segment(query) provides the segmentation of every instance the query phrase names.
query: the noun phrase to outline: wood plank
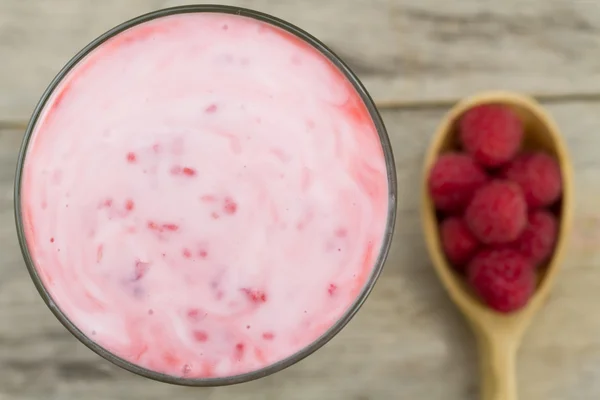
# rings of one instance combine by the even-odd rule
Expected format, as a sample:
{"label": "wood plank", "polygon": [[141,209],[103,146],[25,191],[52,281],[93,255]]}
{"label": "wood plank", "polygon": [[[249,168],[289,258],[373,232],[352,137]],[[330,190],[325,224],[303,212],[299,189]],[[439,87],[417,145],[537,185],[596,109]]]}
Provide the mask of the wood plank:
{"label": "wood plank", "polygon": [[[379,102],[407,102],[452,99],[477,91],[500,88],[537,94],[600,93],[600,59],[596,55],[600,49],[600,9],[594,1],[577,0],[513,0],[495,1],[465,0],[458,2],[439,0],[307,0],[301,1],[253,0],[214,0],[213,3],[229,3],[271,13],[294,23],[310,32],[329,45],[352,66]],[[94,0],[1,0],[0,5],[0,119],[26,119],[48,83],[69,58],[98,35],[125,20],[148,11],[190,2],[186,0],[107,0],[100,3]]]}
{"label": "wood plank", "polygon": [[[343,332],[322,349],[302,362],[282,372],[255,382],[226,388],[202,389],[181,388],[145,380],[113,366],[91,352],[67,333],[46,308],[31,283],[21,258],[13,225],[12,196],[13,167],[21,138],[20,131],[0,131],[0,307],[0,399],[33,399],[146,400],[157,399],[270,400],[385,400],[389,399],[474,400],[478,398],[478,377],[473,338],[439,284],[430,265],[421,235],[418,217],[420,164],[428,142],[444,110],[416,111],[385,111],[383,115],[391,137],[397,163],[399,195],[399,209],[396,234],[385,271],[365,306]],[[597,156],[600,136],[595,135],[599,103],[573,103],[548,106],[563,129],[575,161],[577,210],[574,231],[564,266],[550,301],[538,317],[526,336],[519,358],[519,390],[521,398],[530,400],[591,399],[600,397],[600,319],[595,316],[600,296],[600,275],[595,267],[600,261],[600,179],[600,160]]]}

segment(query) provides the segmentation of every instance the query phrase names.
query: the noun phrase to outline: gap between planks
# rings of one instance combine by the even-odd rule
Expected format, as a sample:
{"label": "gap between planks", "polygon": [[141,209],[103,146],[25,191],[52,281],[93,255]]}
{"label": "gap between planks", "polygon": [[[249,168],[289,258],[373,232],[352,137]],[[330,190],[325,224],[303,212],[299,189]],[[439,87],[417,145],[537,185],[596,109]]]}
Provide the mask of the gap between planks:
{"label": "gap between planks", "polygon": [[[396,99],[374,101],[379,111],[388,110],[432,110],[450,108],[462,98],[453,98],[430,100],[394,100]],[[600,102],[600,93],[567,93],[563,94],[529,94],[541,103],[549,104],[579,102]],[[7,130],[24,131],[27,127],[29,121],[21,120],[0,120],[0,129]]]}

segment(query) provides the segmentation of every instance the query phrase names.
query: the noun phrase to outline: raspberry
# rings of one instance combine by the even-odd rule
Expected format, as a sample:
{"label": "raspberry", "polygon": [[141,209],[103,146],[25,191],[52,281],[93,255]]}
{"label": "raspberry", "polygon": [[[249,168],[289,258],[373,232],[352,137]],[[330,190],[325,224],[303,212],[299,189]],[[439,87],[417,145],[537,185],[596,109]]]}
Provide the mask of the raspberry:
{"label": "raspberry", "polygon": [[193,331],[193,335],[195,340],[199,342],[206,342],[208,339],[208,334],[204,331]]}
{"label": "raspberry", "polygon": [[554,248],[557,236],[558,225],[556,219],[550,212],[540,210],[529,214],[528,223],[523,233],[511,246],[513,248],[527,258],[534,267],[547,260],[551,255]]}
{"label": "raspberry", "polygon": [[475,291],[488,306],[497,311],[507,313],[517,310],[526,304],[534,291],[536,279],[534,269],[525,257],[511,249],[485,249],[474,256],[468,267],[468,280]]}
{"label": "raspberry", "polygon": [[183,174],[189,176],[195,176],[196,174],[196,170],[192,168],[188,167],[184,167],[182,170]]}
{"label": "raspberry", "polygon": [[522,192],[519,186],[512,182],[500,180],[494,180],[478,190],[475,194],[465,213],[465,220],[472,233],[484,244],[499,244],[511,242],[517,239],[524,229],[527,222],[527,206]]}
{"label": "raspberry", "polygon": [[253,303],[263,303],[267,301],[267,297],[266,293],[260,290],[244,288],[240,290],[245,293],[248,300],[252,302]]}
{"label": "raspberry", "polygon": [[515,156],[521,144],[523,133],[523,126],[517,115],[507,106],[492,104],[484,104],[472,108],[465,112],[459,122],[460,137],[464,147],[474,158],[478,162],[487,167],[497,167],[507,162]]}
{"label": "raspberry", "polygon": [[440,156],[432,168],[428,180],[429,189],[434,203],[438,210],[449,212],[459,212],[463,210],[471,199],[475,191],[480,187],[487,182],[488,179],[484,171],[475,163],[471,157],[465,154],[455,153],[447,153]]}
{"label": "raspberry", "polygon": [[549,155],[542,152],[531,152],[520,155],[504,168],[501,174],[504,178],[515,182],[521,186],[527,203],[530,207],[535,208],[549,205],[556,201],[560,196],[562,189],[562,182],[560,169],[556,160]]}
{"label": "raspberry", "polygon": [[444,251],[448,259],[453,266],[460,270],[463,265],[467,263],[475,252],[480,243],[477,240],[469,230],[463,219],[456,217],[449,217],[442,222],[440,229],[441,240]]}
{"label": "raspberry", "polygon": [[337,289],[337,285],[330,283],[327,290],[330,296],[332,296],[336,293]]}
{"label": "raspberry", "polygon": [[235,201],[228,197],[226,197],[224,201],[224,210],[226,214],[233,215],[237,210],[238,205]]}

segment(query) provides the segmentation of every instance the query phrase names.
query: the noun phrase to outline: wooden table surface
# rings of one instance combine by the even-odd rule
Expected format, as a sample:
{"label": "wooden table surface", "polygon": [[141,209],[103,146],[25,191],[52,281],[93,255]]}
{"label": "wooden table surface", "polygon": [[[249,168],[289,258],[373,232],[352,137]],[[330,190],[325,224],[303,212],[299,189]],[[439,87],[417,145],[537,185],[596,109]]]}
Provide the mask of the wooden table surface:
{"label": "wooden table surface", "polygon": [[184,388],[148,381],[113,366],[84,347],[56,321],[37,294],[22,261],[13,222],[12,186],[15,163],[25,123],[45,86],[71,56],[99,34],[132,16],[184,2],[163,0],[0,0],[0,219],[0,399],[114,400],[189,399],[234,400],[387,400],[392,399],[473,400],[478,398],[477,361],[473,338],[434,275],[422,240],[417,210],[420,167],[425,148],[442,114],[461,96],[488,89],[513,89],[538,96],[562,128],[575,164],[576,192],[575,226],[554,293],[526,335],[518,360],[519,395],[524,400],[600,399],[600,276],[600,156],[600,8],[595,0],[328,0],[239,0],[232,3],[270,13],[299,25],[324,41],[353,67],[380,106],[392,142],[397,164],[399,203],[396,234],[385,271],[365,306],[342,333],[314,355],[287,370],[255,382],[224,388],[202,389]]}

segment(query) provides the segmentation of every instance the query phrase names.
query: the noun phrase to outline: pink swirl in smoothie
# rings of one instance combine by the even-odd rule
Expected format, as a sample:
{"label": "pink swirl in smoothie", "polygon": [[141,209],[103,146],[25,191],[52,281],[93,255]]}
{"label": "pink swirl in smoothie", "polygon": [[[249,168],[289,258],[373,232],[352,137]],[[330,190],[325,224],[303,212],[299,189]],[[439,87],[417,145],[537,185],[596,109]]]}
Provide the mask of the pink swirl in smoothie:
{"label": "pink swirl in smoothie", "polygon": [[137,365],[172,376],[197,377],[231,376],[259,369],[290,356],[318,338],[342,316],[357,297],[371,273],[383,241],[388,211],[388,185],[385,160],[377,131],[362,100],[346,77],[313,47],[281,29],[246,17],[213,13],[197,13],[159,18],[128,29],[100,45],[69,72],[46,104],[28,145],[22,180],[22,208],[27,244],[36,268],[52,299],[76,327],[105,349]]}

